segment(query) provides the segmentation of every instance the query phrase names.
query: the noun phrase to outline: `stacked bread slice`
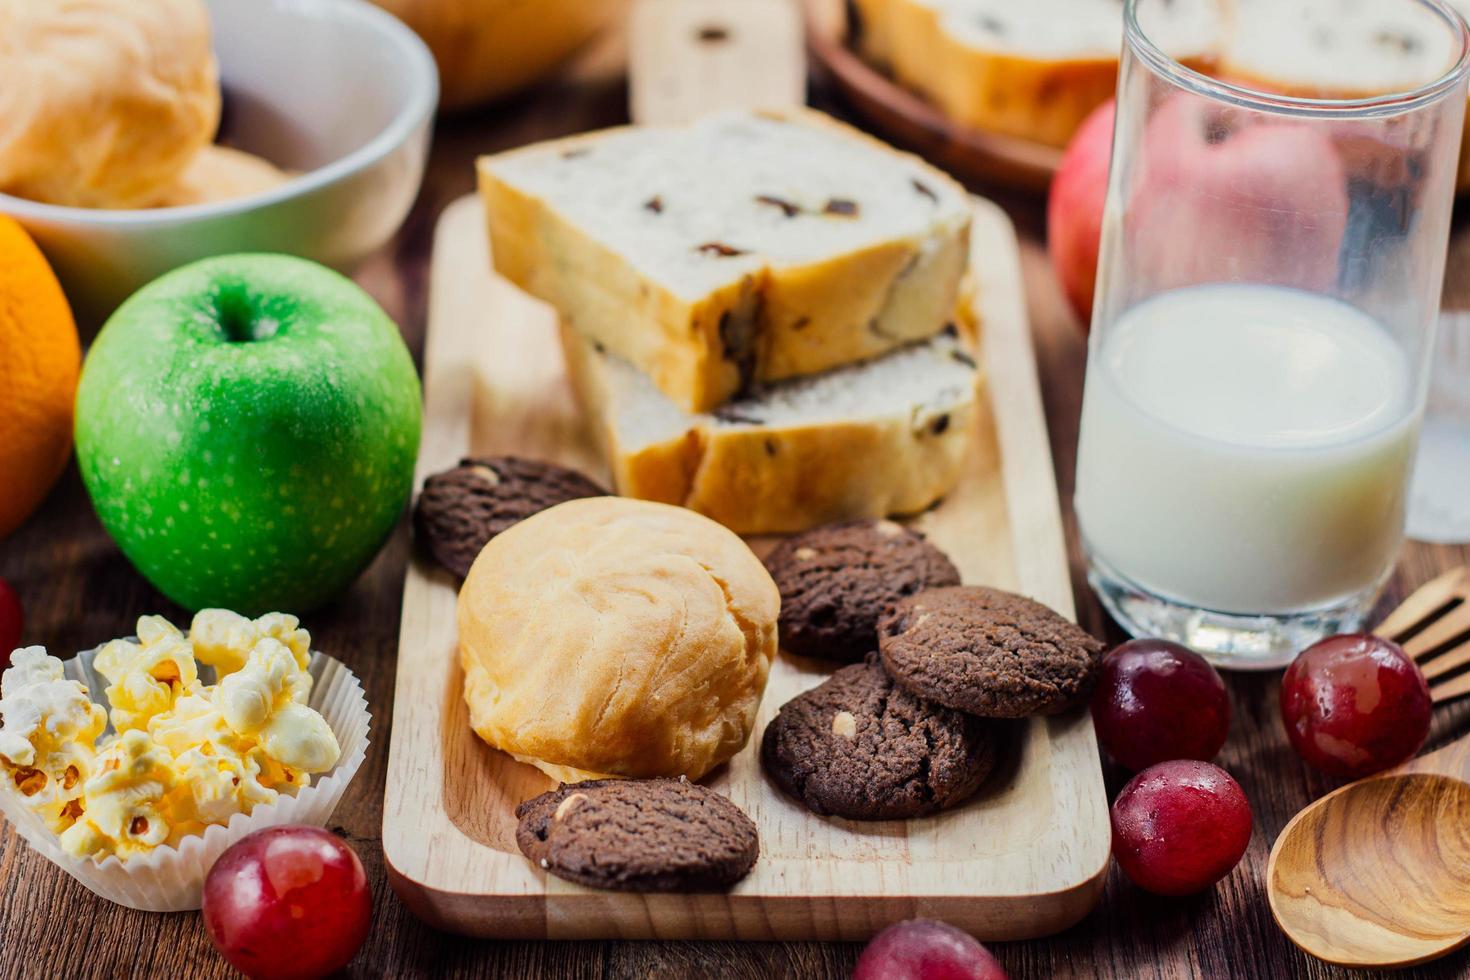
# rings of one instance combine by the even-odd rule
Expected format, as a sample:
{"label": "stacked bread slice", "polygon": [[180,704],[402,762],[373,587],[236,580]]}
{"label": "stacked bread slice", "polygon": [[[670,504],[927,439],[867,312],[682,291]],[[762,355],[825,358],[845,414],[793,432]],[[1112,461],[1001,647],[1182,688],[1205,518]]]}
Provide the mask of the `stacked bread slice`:
{"label": "stacked bread slice", "polygon": [[533,146],[480,160],[479,172],[495,267],[500,274],[558,309],[574,381],[601,433],[619,493],[692,507],[743,533],[786,532],[832,520],[920,511],[954,485],[969,443],[977,394],[976,363],[954,326],[968,254],[970,206],[962,187],[925,164],[813,111],[727,113],[678,128],[627,127]]}

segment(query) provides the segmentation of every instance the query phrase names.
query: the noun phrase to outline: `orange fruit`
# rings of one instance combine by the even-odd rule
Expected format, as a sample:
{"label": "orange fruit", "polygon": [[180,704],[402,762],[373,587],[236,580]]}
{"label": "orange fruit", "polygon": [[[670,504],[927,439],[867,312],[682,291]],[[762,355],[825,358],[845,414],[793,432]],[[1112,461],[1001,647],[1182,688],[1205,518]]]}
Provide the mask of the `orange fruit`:
{"label": "orange fruit", "polygon": [[36,509],[65,467],[71,452],[74,404],[80,369],[81,352],[77,331],[68,302],[50,266],[31,238],[13,219],[0,214],[0,539],[5,537]]}

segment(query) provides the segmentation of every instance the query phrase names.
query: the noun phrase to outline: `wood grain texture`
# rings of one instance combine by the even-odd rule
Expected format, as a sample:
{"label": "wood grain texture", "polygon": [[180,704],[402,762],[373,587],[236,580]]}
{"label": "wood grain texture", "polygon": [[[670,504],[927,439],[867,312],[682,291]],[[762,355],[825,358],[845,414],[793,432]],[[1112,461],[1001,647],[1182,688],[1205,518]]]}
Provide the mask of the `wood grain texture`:
{"label": "wood grain texture", "polygon": [[[1320,959],[1339,965],[1390,968],[1430,961],[1470,942],[1470,734],[1448,745],[1417,757],[1392,771],[1353,782],[1314,802],[1291,819],[1272,847],[1267,868],[1268,897],[1274,917],[1295,944]],[[1423,657],[1469,632],[1470,567],[1445,572],[1412,592],[1373,632],[1403,645],[1404,651],[1423,666],[1435,703],[1444,702],[1443,685]],[[1427,662],[1436,665],[1457,657],[1453,648]]]}
{"label": "wood grain texture", "polygon": [[[860,948],[856,944],[693,942],[520,942],[464,939],[432,930],[414,917],[388,887],[380,840],[401,601],[410,545],[406,519],[372,567],[341,599],[307,617],[320,646],[348,663],[363,681],[376,717],[385,722],[333,822],[365,862],[374,893],[374,928],[348,973],[360,977],[553,978],[557,980],[629,980],[720,977],[735,980],[841,980],[849,975]],[[1278,832],[1297,811],[1335,785],[1296,761],[1277,717],[1277,674],[1226,675],[1234,711],[1230,740],[1218,761],[1240,780],[1252,803],[1257,830],[1241,867],[1211,893],[1184,900],[1155,899],[1133,888],[1113,869],[1100,907],[1079,925],[1051,939],[994,945],[993,950],[1015,979],[1094,978],[1101,980],[1348,980],[1370,976],[1324,965],[1296,949],[1273,923],[1263,890],[1266,855]],[[221,978],[235,976],[214,953],[196,915],[151,915],[108,906],[43,860],[7,829],[0,831],[0,977],[48,978],[134,977]],[[422,355],[432,230],[445,205],[472,190],[474,155],[627,121],[627,94],[616,40],[594,52],[572,73],[509,104],[440,121],[423,193],[402,232],[356,277],[399,323],[416,357]],[[0,545],[0,573],[16,586],[30,615],[25,639],[70,652],[116,635],[144,612],[179,614],[132,570],[98,525],[73,466],[35,517]],[[1023,269],[1080,620],[1097,634],[1119,639],[1085,585],[1070,504],[1085,352],[1083,339],[1046,261],[1042,200],[991,186],[976,188],[1003,203],[1021,232]],[[1470,562],[1470,548],[1411,544],[1403,553],[1383,608],[1442,571]],[[1457,223],[1446,285],[1447,304],[1470,309],[1470,225]],[[1393,975],[1410,980],[1462,980],[1470,975],[1470,953],[1461,951],[1442,961]],[[1430,747],[1470,730],[1470,704],[1462,703],[1437,713]],[[860,123],[829,82],[813,79],[811,102]],[[1120,789],[1126,774],[1105,766],[1109,794]]]}
{"label": "wood grain texture", "polygon": [[1470,694],[1470,672],[1463,671],[1470,663],[1470,567],[1462,567],[1443,574],[1417,589],[1374,630],[1375,634],[1398,642],[1409,656],[1416,661],[1429,684],[1434,704],[1445,704]]}
{"label": "wood grain texture", "polygon": [[1372,777],[1340,789],[1303,811],[1285,828],[1271,855],[1267,876],[1273,915],[1298,945],[1325,961],[1353,966],[1396,967],[1424,962],[1470,943],[1470,735],[1411,763],[1404,772]]}
{"label": "wood grain texture", "polygon": [[[552,787],[545,775],[483,745],[470,729],[457,659],[456,581],[422,557],[414,559],[406,581],[385,812],[384,849],[396,890],[418,914],[445,929],[476,935],[566,938],[866,939],[887,924],[921,913],[946,919],[988,940],[1047,935],[1072,925],[1092,908],[1106,868],[1110,839],[1095,740],[1085,714],[1031,720],[1013,729],[1008,764],[967,804],[927,819],[866,824],[817,818],[785,796],[760,773],[756,738],[709,782],[733,799],[759,826],[763,853],[750,875],[727,894],[645,895],[600,891],[565,883],[527,862],[514,845],[516,803]],[[524,455],[569,465],[606,482],[607,476],[566,374],[555,312],[491,273],[481,203],[468,197],[447,209],[436,237],[425,362],[426,410],[419,480],[470,455]],[[959,485],[941,503],[912,522],[954,559],[966,581],[1021,591],[1070,614],[1073,606],[1013,230],[999,207],[977,199],[971,250],[982,333],[982,366],[991,386]],[[782,656],[773,665],[755,731],[760,732],[784,702],[825,679],[829,666]],[[770,547],[770,539],[751,542],[758,552]]]}

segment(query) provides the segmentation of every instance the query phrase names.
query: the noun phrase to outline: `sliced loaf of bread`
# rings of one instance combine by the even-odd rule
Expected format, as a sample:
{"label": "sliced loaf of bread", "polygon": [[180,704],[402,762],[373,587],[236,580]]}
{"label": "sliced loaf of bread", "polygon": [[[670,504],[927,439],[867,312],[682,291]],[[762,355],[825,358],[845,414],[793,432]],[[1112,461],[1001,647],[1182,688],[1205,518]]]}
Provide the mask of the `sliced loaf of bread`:
{"label": "sliced loaf of bread", "polygon": [[919,512],[945,495],[958,480],[977,422],[978,373],[966,346],[952,329],[867,362],[814,376],[777,383],[708,414],[690,414],[677,407],[630,364],[563,324],[562,337],[573,379],[590,419],[598,428],[619,494],[689,507],[743,534],[794,532],[832,521]]}
{"label": "sliced loaf of bread", "polygon": [[551,303],[574,328],[642,370],[673,404],[689,412],[708,411],[760,383],[808,375],[875,356],[940,332],[954,308],[967,256],[971,205],[962,187],[934,168],[814,111],[792,110],[779,113],[728,113],[676,128],[625,127],[529,147],[480,160],[479,173],[496,270],[527,291]]}
{"label": "sliced loaf of bread", "polygon": [[[1222,78],[1257,89],[1304,98],[1362,98],[1415,89],[1445,74],[1456,56],[1451,35],[1431,10],[1411,3],[1376,0],[1221,0],[1227,4],[1231,29],[1217,69]],[[1470,189],[1470,141],[1461,141],[1457,183],[1459,191]],[[1470,0],[1447,0],[1461,14],[1470,19]],[[1467,114],[1466,129],[1470,133],[1470,118]]]}
{"label": "sliced loaf of bread", "polygon": [[[950,118],[967,126],[1055,146],[1064,146],[1088,114],[1114,94],[1123,36],[1122,3],[1114,0],[871,0],[858,3],[858,50],[886,63],[899,82],[927,96]],[[1197,67],[1210,67],[1220,28],[1220,8],[1207,0],[1159,6],[1149,24],[1154,40],[1169,53]]]}
{"label": "sliced loaf of bread", "polygon": [[[1300,97],[1319,98],[1359,98],[1411,90],[1441,77],[1450,67],[1458,52],[1452,48],[1453,36],[1430,8],[1399,0],[1228,0],[1229,29],[1219,68],[1220,76],[1249,86]],[[1458,0],[1458,4],[1470,13],[1470,0]]]}

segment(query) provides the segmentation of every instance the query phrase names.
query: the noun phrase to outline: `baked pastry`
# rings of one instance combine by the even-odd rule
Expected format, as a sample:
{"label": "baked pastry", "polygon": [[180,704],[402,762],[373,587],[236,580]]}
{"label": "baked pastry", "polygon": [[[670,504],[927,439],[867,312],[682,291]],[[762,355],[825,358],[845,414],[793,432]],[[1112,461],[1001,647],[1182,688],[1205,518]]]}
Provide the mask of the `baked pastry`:
{"label": "baked pastry", "polygon": [[221,99],[207,13],[202,0],[0,0],[0,192],[43,202],[78,207],[133,208],[150,206],[214,136],[219,119]]}
{"label": "baked pastry", "polygon": [[373,0],[414,29],[423,39],[435,57],[440,75],[440,107],[445,110],[466,108],[499,98],[549,75],[608,23],[625,12],[628,0]]}
{"label": "baked pastry", "polygon": [[930,590],[902,600],[879,624],[879,647],[883,666],[900,686],[919,696],[962,711],[986,717],[1011,718],[1063,711],[1081,702],[1089,694],[1099,666],[1103,644],[1054,611],[1030,599],[991,588],[960,586]]}
{"label": "baked pastry", "polygon": [[996,756],[992,726],[979,718],[921,699],[894,685],[874,656],[863,663],[845,666],[823,683],[789,701],[767,727],[762,740],[761,763],[773,781],[815,813],[857,820],[901,819],[922,816],[958,804],[975,792],[992,770]]}
{"label": "baked pastry", "polygon": [[759,560],[735,534],[690,510],[608,496],[569,501],[532,516],[494,537],[478,556],[458,596],[459,648],[472,727],[485,741],[565,782],[591,775],[698,778],[736,753],[748,739],[776,648],[777,589]]}
{"label": "baked pastry", "polygon": [[781,594],[779,633],[782,648],[790,653],[856,662],[877,649],[877,622],[904,597],[929,588],[960,584],[960,574],[948,557],[919,533],[889,520],[862,520],[822,526],[784,539],[764,560]]}
{"label": "baked pastry", "polygon": [[946,333],[863,364],[777,384],[707,414],[693,415],[681,411],[632,366],[563,327],[563,342],[574,383],[598,430],[616,487],[622,495],[677,504],[698,511],[743,534],[795,532],[834,521],[920,512],[945,495],[956,483],[973,438],[978,382],[975,362],[957,335]]}
{"label": "baked pastry", "polygon": [[296,176],[257,156],[225,146],[208,145],[195,155],[175,181],[162,190],[157,198],[150,202],[151,207],[176,207],[238,199],[264,193],[282,186]]}
{"label": "baked pastry", "polygon": [[414,507],[414,531],[442,566],[463,579],[486,543],[497,534],[533,514],[572,499],[607,495],[607,491],[577,471],[548,462],[507,456],[463,458],[455,468],[428,477]]}
{"label": "baked pastry", "polygon": [[479,174],[496,271],[552,305],[573,328],[638,368],[676,407],[689,412],[707,412],[753,386],[847,365],[934,335],[953,317],[968,252],[970,205],[964,190],[940,171],[814,111],[794,109],[775,114],[726,112],[681,128],[621,128],[532,146],[479,160]]}
{"label": "baked pastry", "polygon": [[[886,64],[900,83],[926,96],[954,121],[967,126],[1059,147],[1064,146],[1089,113],[1114,95],[1122,40],[1122,4],[1115,0],[885,0],[859,0],[857,47],[865,55]],[[1170,53],[1197,67],[1209,67],[1220,28],[1219,14],[1207,4],[1157,4],[1152,36]]]}
{"label": "baked pastry", "polygon": [[591,887],[627,891],[708,891],[729,887],[744,877],[755,863],[759,850],[757,827],[749,817],[725,796],[686,780],[660,779],[652,780],[599,780],[561,786],[517,806],[517,845],[526,857],[556,876]]}

